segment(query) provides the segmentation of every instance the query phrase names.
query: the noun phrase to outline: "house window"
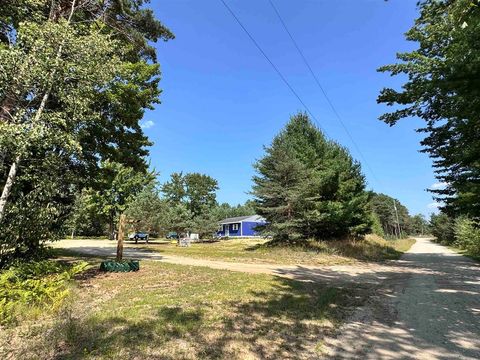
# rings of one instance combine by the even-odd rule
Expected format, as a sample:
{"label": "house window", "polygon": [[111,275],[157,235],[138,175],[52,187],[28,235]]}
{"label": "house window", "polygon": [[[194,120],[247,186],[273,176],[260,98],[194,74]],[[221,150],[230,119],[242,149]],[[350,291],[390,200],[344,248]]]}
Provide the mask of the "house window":
{"label": "house window", "polygon": [[239,228],[239,224],[233,224],[232,226],[232,230],[235,231],[237,231]]}

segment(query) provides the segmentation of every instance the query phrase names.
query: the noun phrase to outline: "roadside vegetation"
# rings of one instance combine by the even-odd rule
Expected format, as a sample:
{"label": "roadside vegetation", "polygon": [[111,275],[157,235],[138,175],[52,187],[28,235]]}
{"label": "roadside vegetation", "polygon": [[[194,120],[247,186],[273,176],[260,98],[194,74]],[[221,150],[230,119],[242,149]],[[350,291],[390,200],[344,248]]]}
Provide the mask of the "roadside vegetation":
{"label": "roadside vegetation", "polygon": [[69,263],[51,260],[42,260],[26,263],[19,263],[12,265],[7,269],[0,272],[0,326],[5,325],[14,324],[22,320],[34,320],[48,312],[54,311],[60,307],[65,299],[70,293],[71,282],[75,276],[85,270],[88,264],[83,261]]}
{"label": "roadside vegetation", "polygon": [[397,54],[398,63],[381,67],[379,71],[402,77],[405,81],[398,89],[384,88],[376,101],[395,107],[392,112],[383,114],[379,119],[392,126],[401,120],[415,116],[423,120],[425,124],[418,131],[426,135],[421,142],[424,152],[431,156],[438,183],[431,190],[440,209],[440,213],[431,216],[431,231],[439,243],[454,246],[470,256],[478,257],[480,253],[480,161],[479,121],[478,116],[480,110],[478,76],[480,53],[478,43],[480,20],[480,2],[476,0],[442,1],[425,0],[418,3],[420,13],[411,29],[406,32],[406,39],[414,43],[415,47],[412,51]]}
{"label": "roadside vegetation", "polygon": [[470,218],[462,216],[458,217],[455,219],[450,217],[444,213],[441,213],[437,215],[432,215],[431,224],[432,233],[435,237],[436,241],[443,245],[451,246],[457,249],[463,254],[471,257],[480,260],[480,224]]}
{"label": "roadside vegetation", "polygon": [[[140,273],[103,274],[93,271],[79,281],[66,302],[54,316],[44,317],[41,321],[25,322],[19,326],[1,329],[4,335],[0,341],[0,355],[3,359],[8,352],[13,358],[36,359],[100,359],[123,358],[148,359],[152,358],[175,359],[193,359],[216,358],[226,359],[269,358],[302,359],[318,356],[322,349],[322,339],[333,332],[352,306],[360,304],[363,300],[362,293],[325,286],[315,283],[294,281],[267,275],[246,274],[205,268],[173,265],[144,261]],[[90,259],[94,265],[98,260]]]}

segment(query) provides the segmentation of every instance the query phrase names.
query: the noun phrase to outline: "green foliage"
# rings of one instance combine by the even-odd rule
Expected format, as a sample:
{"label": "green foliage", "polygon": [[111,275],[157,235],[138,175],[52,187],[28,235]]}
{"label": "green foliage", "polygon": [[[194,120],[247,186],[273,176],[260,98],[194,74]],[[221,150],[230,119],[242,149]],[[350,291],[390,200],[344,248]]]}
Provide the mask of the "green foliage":
{"label": "green foliage", "polygon": [[[173,39],[173,34],[155,18],[152,11],[144,6],[149,1],[139,0],[85,1],[4,0],[0,8],[0,149],[0,182],[5,185],[10,165],[21,159],[17,164],[19,169],[8,197],[5,217],[0,216],[0,264],[14,257],[25,257],[38,251],[44,241],[57,239],[65,228],[63,224],[72,208],[79,210],[75,199],[85,187],[100,192],[102,172],[99,168],[103,161],[117,162],[143,173],[147,172],[146,158],[150,143],[143,133],[139,123],[147,109],[158,103],[160,71],[151,42]],[[83,215],[79,212],[75,222],[78,226]]]}
{"label": "green foliage", "polygon": [[89,202],[97,209],[97,213],[101,215],[106,219],[110,225],[110,234],[113,239],[113,231],[115,227],[115,223],[121,213],[126,211],[129,205],[143,189],[154,181],[155,176],[153,172],[145,174],[141,172],[137,172],[133,168],[127,167],[119,163],[106,161],[101,164],[102,176],[99,180],[101,182],[96,191],[92,189],[89,192]]}
{"label": "green foliage", "polygon": [[188,208],[186,204],[182,203],[177,204],[173,204],[168,207],[168,210],[164,219],[165,228],[175,232],[180,235],[185,234],[192,230],[193,222],[193,215]]}
{"label": "green foliage", "polygon": [[412,235],[423,235],[427,233],[428,233],[428,223],[424,216],[420,214],[418,214],[410,218],[409,225],[409,234]]}
{"label": "green foliage", "polygon": [[154,183],[147,185],[129,204],[125,213],[128,219],[136,222],[132,226],[135,231],[147,231],[149,234],[154,232],[159,234],[164,235],[169,231],[167,219],[169,215],[169,209],[168,204],[165,200],[160,198],[158,189]]}
{"label": "green foliage", "polygon": [[185,181],[185,192],[189,209],[193,213],[194,217],[202,213],[202,209],[208,208],[216,206],[216,191],[219,189],[217,180],[207,175],[198,173],[190,173],[185,175],[184,179]]}
{"label": "green foliage", "polygon": [[184,175],[183,173],[173,173],[169,181],[164,184],[161,189],[169,206],[169,210],[166,223],[167,228],[175,231],[180,234],[191,231],[202,236],[211,236],[218,227],[217,221],[220,220],[217,216],[215,210],[217,205],[216,198],[216,192],[218,189],[218,181],[209,176],[197,173],[189,173]]}
{"label": "green foliage", "polygon": [[215,212],[215,216],[217,220],[222,220],[226,218],[236,217],[243,216],[255,215],[255,207],[253,201],[249,200],[244,204],[238,204],[234,206],[227,203],[223,203],[216,206],[214,210]]}
{"label": "green foliage", "polygon": [[466,250],[467,254],[474,256],[480,256],[480,222],[464,217],[460,217],[455,220],[454,226],[455,238],[454,245],[461,249]]}
{"label": "green foliage", "polygon": [[432,214],[430,221],[430,227],[432,235],[435,236],[436,240],[440,243],[446,245],[451,245],[455,240],[454,225],[454,221],[451,217],[444,213],[440,213],[438,214]]}
{"label": "green foliage", "polygon": [[213,207],[203,206],[199,214],[193,218],[192,225],[192,232],[199,234],[201,238],[205,238],[210,237],[218,230],[218,221],[216,209]]}
{"label": "green foliage", "polygon": [[170,181],[165,183],[162,187],[162,191],[169,202],[173,204],[185,203],[190,211],[195,216],[199,215],[203,209],[216,206],[216,192],[218,189],[218,181],[207,175],[198,173],[190,173],[183,175],[183,173],[172,173]]}
{"label": "green foliage", "polygon": [[24,312],[36,308],[43,310],[57,308],[68,295],[69,293],[68,283],[75,275],[85,270],[88,264],[84,261],[73,264],[67,264],[56,261],[46,260],[26,263],[20,263],[0,272],[0,324],[10,323],[15,321],[20,316],[25,315]]}
{"label": "green foliage", "polygon": [[356,236],[367,233],[371,225],[368,208],[368,195],[365,190],[365,181],[360,169],[360,164],[352,159],[347,150],[336,143],[328,140],[311,122],[306,114],[297,114],[291,118],[289,123],[274,139],[270,147],[266,147],[266,155],[254,165],[257,172],[253,179],[255,184],[253,188],[257,213],[265,217],[268,222],[267,231],[273,233],[276,240],[289,242],[304,241],[309,238],[321,239],[346,236]]}
{"label": "green foliage", "polygon": [[104,231],[104,223],[102,222],[95,205],[91,203],[91,198],[87,191],[82,191],[76,198],[71,212],[67,220],[64,225],[68,235],[75,236],[95,236],[101,235]]}
{"label": "green foliage", "polygon": [[446,189],[432,190],[445,205],[444,210],[451,215],[465,214],[471,217],[480,217],[480,146],[478,113],[480,113],[480,83],[478,74],[480,65],[480,4],[478,0],[423,0],[419,2],[420,15],[414,25],[406,34],[406,39],[418,43],[418,48],[412,52],[398,54],[399,63],[382,67],[378,70],[395,75],[406,75],[407,80],[400,91],[388,88],[382,90],[377,101],[391,106],[400,105],[396,111],[382,115],[380,119],[391,125],[403,118],[415,116],[425,120],[425,126],[418,131],[426,133],[426,137],[422,142],[424,149],[433,159],[438,179],[446,184]]}
{"label": "green foliage", "polygon": [[372,212],[371,215],[372,222],[371,231],[372,229],[372,234],[382,237],[382,238],[385,237],[385,233],[380,220],[379,216],[374,212]]}
{"label": "green foliage", "polygon": [[[370,195],[370,201],[373,212],[380,222],[385,237],[402,237],[411,233],[410,228],[410,216],[406,207],[397,200],[385,194],[372,192]],[[400,225],[400,235],[399,232],[397,222],[397,213],[398,215],[398,221]],[[395,213],[395,206],[397,210]]]}

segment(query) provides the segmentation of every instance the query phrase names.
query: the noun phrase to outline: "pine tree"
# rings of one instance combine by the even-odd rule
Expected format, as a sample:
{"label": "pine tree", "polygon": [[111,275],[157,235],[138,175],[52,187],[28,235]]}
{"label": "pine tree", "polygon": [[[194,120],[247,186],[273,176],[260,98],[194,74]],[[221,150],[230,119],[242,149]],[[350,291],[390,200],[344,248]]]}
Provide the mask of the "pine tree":
{"label": "pine tree", "polygon": [[480,105],[480,46],[480,0],[423,0],[419,2],[420,15],[414,25],[406,34],[406,39],[418,43],[418,48],[410,52],[398,54],[399,63],[381,67],[379,71],[388,72],[392,75],[402,75],[406,80],[400,90],[386,88],[381,91],[378,102],[397,107],[393,112],[382,115],[380,119],[392,126],[402,119],[409,117],[419,117],[425,121],[425,125],[419,131],[427,134],[421,143],[424,147],[424,151],[432,157],[437,178],[446,185],[444,189],[431,189],[445,205],[444,210],[450,215],[465,214],[474,217],[480,217],[480,123],[479,119]]}
{"label": "pine tree", "polygon": [[320,130],[313,125],[306,114],[297,114],[291,118],[289,123],[274,139],[271,146],[266,148],[266,155],[255,164],[257,174],[253,179],[255,184],[253,188],[257,213],[268,220],[267,231],[273,233],[275,239],[279,241],[295,242],[310,238],[321,239],[364,234],[369,230],[371,222],[368,206],[368,195],[365,191],[365,181],[358,163],[354,161],[346,149],[334,142],[327,140]]}

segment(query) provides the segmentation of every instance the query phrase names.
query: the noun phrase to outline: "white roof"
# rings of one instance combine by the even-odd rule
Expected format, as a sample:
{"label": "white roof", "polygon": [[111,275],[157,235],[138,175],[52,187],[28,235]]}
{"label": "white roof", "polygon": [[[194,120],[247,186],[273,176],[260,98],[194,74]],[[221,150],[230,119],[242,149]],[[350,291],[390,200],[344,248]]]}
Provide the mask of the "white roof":
{"label": "white roof", "polygon": [[266,219],[258,215],[253,215],[249,216],[245,216],[229,218],[223,220],[218,223],[220,224],[228,224],[232,223],[249,222],[266,222]]}

